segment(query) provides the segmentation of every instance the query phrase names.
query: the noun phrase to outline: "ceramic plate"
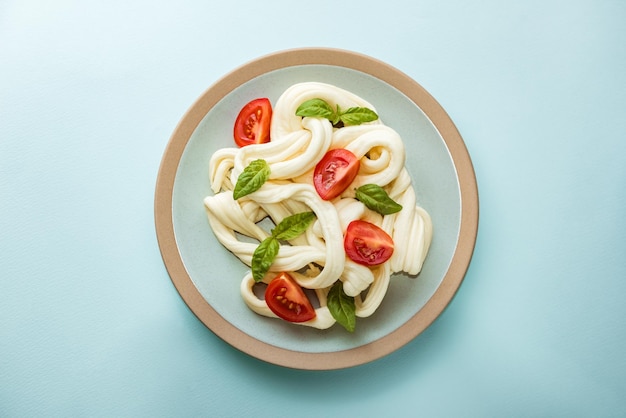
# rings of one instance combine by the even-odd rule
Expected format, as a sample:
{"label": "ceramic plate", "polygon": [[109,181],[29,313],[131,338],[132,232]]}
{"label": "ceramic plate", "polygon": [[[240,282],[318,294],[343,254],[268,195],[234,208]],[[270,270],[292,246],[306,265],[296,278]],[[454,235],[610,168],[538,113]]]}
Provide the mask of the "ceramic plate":
{"label": "ceramic plate", "polygon": [[[186,113],[175,130],[165,151],[158,176],[155,197],[155,219],[158,242],[166,268],[181,297],[197,317],[218,336],[236,348],[264,361],[291,368],[322,370],[351,367],[378,359],[398,349],[416,337],[433,322],[453,298],[467,270],[475,244],[478,222],[478,196],[474,172],[464,142],[446,112],[419,84],[400,71],[376,59],[349,51],[313,48],[283,51],[259,58],[232,71],[205,91]],[[402,135],[407,153],[407,165],[419,203],[432,217],[434,235],[429,254],[419,275],[413,278],[403,275],[393,277],[382,305],[370,318],[358,318],[356,332],[350,333],[337,324],[329,330],[312,329],[257,315],[246,307],[239,294],[240,282],[248,268],[218,242],[209,226],[202,199],[211,193],[208,176],[209,158],[218,148],[233,147],[232,128],[238,112],[245,103],[257,97],[268,97],[272,103],[293,83],[315,81],[332,84],[357,94],[375,106],[382,121]]]}

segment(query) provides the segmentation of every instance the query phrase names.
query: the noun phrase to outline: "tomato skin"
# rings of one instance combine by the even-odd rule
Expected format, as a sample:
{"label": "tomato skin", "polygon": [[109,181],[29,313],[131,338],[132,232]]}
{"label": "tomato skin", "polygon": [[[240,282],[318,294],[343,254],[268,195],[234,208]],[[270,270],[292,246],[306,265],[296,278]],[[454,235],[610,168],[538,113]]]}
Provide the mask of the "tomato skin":
{"label": "tomato skin", "polygon": [[360,220],[355,220],[348,225],[344,239],[344,248],[349,258],[353,261],[360,264],[368,266],[375,266],[383,263],[389,259],[392,255],[394,250],[394,244],[392,238],[383,230],[377,226],[369,222]]}
{"label": "tomato skin", "polygon": [[316,317],[316,313],[301,287],[297,284],[289,274],[282,272],[273,279],[268,285],[265,292],[265,300],[270,310],[280,318],[290,322],[306,322]]}
{"label": "tomato skin", "polygon": [[331,200],[338,196],[348,188],[358,173],[360,165],[359,159],[351,152],[345,149],[334,149],[327,152],[314,169],[313,183],[319,196],[324,200]]}
{"label": "tomato skin", "polygon": [[269,142],[270,138],[270,128],[272,113],[272,107],[268,98],[259,98],[251,101],[244,106],[240,111],[236,119],[234,127],[234,139],[236,144],[240,147],[246,146],[252,144],[256,144]]}

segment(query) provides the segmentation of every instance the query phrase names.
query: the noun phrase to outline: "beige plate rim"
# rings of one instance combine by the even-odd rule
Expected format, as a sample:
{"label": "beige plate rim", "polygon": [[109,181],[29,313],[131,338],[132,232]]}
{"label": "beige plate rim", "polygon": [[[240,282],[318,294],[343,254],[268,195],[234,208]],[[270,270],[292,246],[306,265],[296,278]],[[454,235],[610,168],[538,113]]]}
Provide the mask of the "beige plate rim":
{"label": "beige plate rim", "polygon": [[[379,60],[356,52],[330,48],[298,48],[268,54],[239,67],[220,79],[204,92],[185,114],[175,129],[163,155],[156,182],[154,211],[157,239],[164,264],[175,287],[184,301],[201,322],[219,337],[237,349],[261,360],[285,367],[309,370],[331,370],[351,367],[367,363],[386,356],[411,341],[427,328],[443,311],[453,298],[464,278],[472,258],[478,231],[478,190],[473,166],[465,144],[453,122],[443,108],[421,85],[399,70]],[[461,199],[461,216],[458,242],[448,270],[440,285],[424,307],[404,324],[386,336],[362,346],[342,351],[315,353],[305,353],[277,347],[258,340],[243,332],[220,316],[202,296],[189,277],[177,247],[173,224],[172,195],[178,165],[188,141],[196,128],[209,110],[234,89],[257,76],[279,69],[302,65],[327,65],[348,68],[374,76],[401,91],[427,115],[446,143],[455,166],[459,182]]]}

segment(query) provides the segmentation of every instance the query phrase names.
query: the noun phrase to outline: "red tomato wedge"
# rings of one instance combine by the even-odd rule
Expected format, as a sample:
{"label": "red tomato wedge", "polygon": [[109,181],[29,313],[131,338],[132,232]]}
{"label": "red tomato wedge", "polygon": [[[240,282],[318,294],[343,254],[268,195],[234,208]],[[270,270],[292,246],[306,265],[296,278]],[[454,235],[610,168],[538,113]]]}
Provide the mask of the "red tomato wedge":
{"label": "red tomato wedge", "polygon": [[291,322],[305,322],[316,317],[316,313],[301,287],[297,284],[289,274],[282,272],[271,281],[268,285],[265,292],[265,300],[271,311],[284,320]]}
{"label": "red tomato wedge", "polygon": [[383,230],[377,226],[369,222],[360,220],[355,220],[348,225],[344,240],[344,248],[349,258],[353,261],[360,264],[368,266],[375,266],[383,263],[389,259],[392,255],[394,250],[394,244],[392,238]]}
{"label": "red tomato wedge", "polygon": [[334,149],[327,152],[314,169],[313,183],[317,192],[322,199],[327,200],[333,199],[345,191],[355,178],[359,170],[360,162],[352,152],[344,149]]}
{"label": "red tomato wedge", "polygon": [[256,144],[269,142],[270,138],[270,128],[272,113],[272,108],[269,99],[265,98],[258,98],[247,103],[241,110],[236,119],[234,127],[234,139],[236,144],[240,147],[252,144]]}

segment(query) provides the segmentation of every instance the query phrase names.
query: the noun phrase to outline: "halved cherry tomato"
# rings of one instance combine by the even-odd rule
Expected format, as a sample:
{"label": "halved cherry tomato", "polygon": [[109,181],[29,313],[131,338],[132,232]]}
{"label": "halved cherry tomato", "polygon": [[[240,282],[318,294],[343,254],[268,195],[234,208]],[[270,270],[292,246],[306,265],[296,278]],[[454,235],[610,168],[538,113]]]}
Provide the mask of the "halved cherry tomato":
{"label": "halved cherry tomato", "polygon": [[236,144],[240,147],[256,143],[256,144],[269,142],[270,138],[270,126],[272,114],[272,109],[270,101],[266,98],[258,98],[247,103],[241,110],[236,119],[234,127],[234,139]]}
{"label": "halved cherry tomato", "polygon": [[355,220],[348,225],[344,240],[344,248],[349,258],[353,261],[360,264],[368,266],[373,266],[381,264],[388,260],[392,256],[394,249],[394,244],[392,238],[383,230],[377,226],[369,222],[360,220]]}
{"label": "halved cherry tomato", "polygon": [[316,313],[301,287],[297,284],[289,274],[282,272],[271,281],[268,285],[265,292],[265,300],[271,311],[275,313],[278,317],[291,322],[304,322],[315,318]]}
{"label": "halved cherry tomato", "polygon": [[334,149],[327,152],[314,169],[314,173],[313,182],[317,192],[322,199],[326,200],[330,200],[340,195],[352,182],[356,176],[359,170],[360,162],[352,152],[344,149]]}

